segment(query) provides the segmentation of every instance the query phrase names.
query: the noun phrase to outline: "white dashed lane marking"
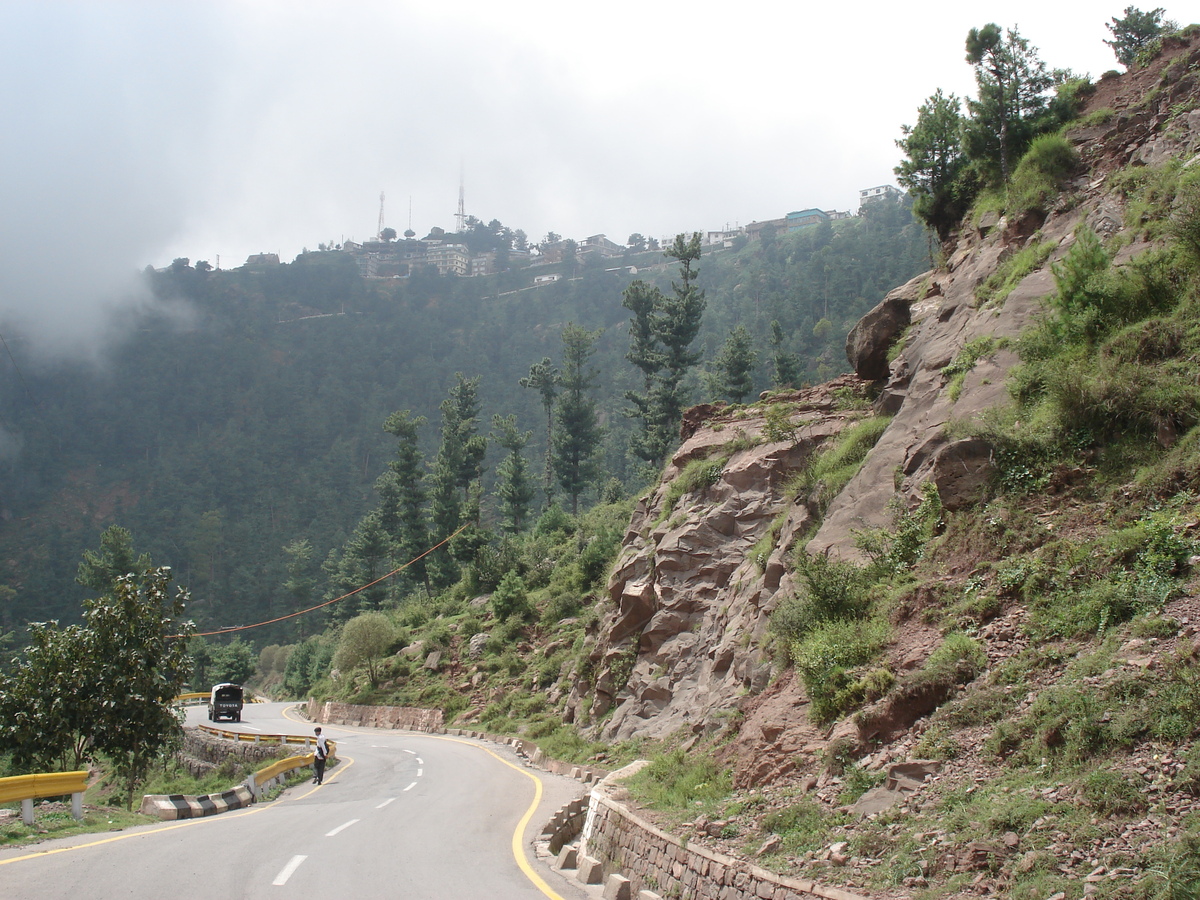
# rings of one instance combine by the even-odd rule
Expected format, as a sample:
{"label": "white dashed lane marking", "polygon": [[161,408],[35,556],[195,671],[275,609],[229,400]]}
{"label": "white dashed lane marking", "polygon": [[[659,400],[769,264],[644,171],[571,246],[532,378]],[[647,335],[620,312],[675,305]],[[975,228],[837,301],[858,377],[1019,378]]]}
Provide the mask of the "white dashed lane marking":
{"label": "white dashed lane marking", "polygon": [[392,797],[379,804],[375,809],[381,809],[394,802],[396,798]]}
{"label": "white dashed lane marking", "polygon": [[281,886],[286,884],[288,880],[302,862],[306,859],[305,855],[292,856],[292,858],[276,877],[272,883],[275,886]]}
{"label": "white dashed lane marking", "polygon": [[359,819],[353,819],[327,833],[325,836],[330,837],[335,836],[342,831],[350,827],[360,821]]}

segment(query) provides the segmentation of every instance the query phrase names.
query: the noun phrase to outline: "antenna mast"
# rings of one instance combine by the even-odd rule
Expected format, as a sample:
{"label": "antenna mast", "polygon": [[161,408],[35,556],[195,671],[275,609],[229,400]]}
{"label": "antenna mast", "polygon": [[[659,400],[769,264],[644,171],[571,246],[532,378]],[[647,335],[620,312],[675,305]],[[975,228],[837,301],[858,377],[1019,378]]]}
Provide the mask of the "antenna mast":
{"label": "antenna mast", "polygon": [[465,229],[465,202],[464,181],[461,166],[460,168],[460,185],[456,218],[457,233],[463,233]]}
{"label": "antenna mast", "polygon": [[382,233],[385,226],[384,211],[384,205],[385,195],[383,191],[380,192],[380,206],[376,239],[378,240],[382,240]]}

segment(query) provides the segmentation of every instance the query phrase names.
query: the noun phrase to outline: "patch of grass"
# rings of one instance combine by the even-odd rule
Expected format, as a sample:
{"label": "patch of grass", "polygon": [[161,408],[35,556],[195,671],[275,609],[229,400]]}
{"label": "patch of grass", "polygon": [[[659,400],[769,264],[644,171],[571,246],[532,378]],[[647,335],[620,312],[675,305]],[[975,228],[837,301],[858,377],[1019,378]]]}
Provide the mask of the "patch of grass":
{"label": "patch of grass", "polygon": [[1146,799],[1139,785],[1133,783],[1126,777],[1113,771],[1097,770],[1085,776],[1080,784],[1080,796],[1091,808],[1106,816],[1131,816],[1145,811],[1147,807]]}
{"label": "patch of grass", "polygon": [[25,826],[19,816],[0,827],[0,848],[21,847],[54,838],[63,838],[78,835],[122,830],[161,821],[154,817],[149,817],[117,807],[85,808],[83,821],[77,821],[72,817],[68,801],[66,809],[61,808],[61,804],[35,803],[35,820],[33,826]]}
{"label": "patch of grass", "polygon": [[1007,198],[1007,214],[1018,217],[1031,213],[1045,215],[1061,192],[1067,180],[1079,165],[1079,158],[1071,143],[1059,133],[1047,133],[1035,138],[1013,172]]}
{"label": "patch of grass", "polygon": [[858,471],[866,457],[892,421],[890,417],[871,417],[862,420],[843,431],[832,445],[818,454],[810,464],[790,482],[784,492],[790,499],[805,498],[814,499],[821,512],[845,486]]}
{"label": "patch of grass", "polygon": [[661,812],[692,815],[698,810],[710,809],[729,797],[732,790],[732,783],[729,771],[717,763],[711,756],[686,752],[679,748],[674,748],[652,760],[649,765],[627,780],[625,784],[632,796],[645,806]]}
{"label": "patch of grass", "polygon": [[786,508],[777,515],[768,528],[751,549],[750,558],[760,573],[765,572],[767,563],[777,544],[779,535],[788,516],[788,512]]}
{"label": "patch of grass", "polygon": [[980,360],[990,356],[1007,345],[1007,339],[997,339],[991,336],[981,336],[968,341],[953,361],[942,369],[943,376],[948,378],[947,390],[951,400],[956,402],[959,398],[966,376]]}
{"label": "patch of grass", "polygon": [[698,492],[718,482],[729,456],[723,455],[713,459],[703,458],[690,461],[668,487],[661,514],[655,524],[656,526],[669,517],[679,500],[686,494]]}
{"label": "patch of grass", "polygon": [[1110,642],[1092,653],[1079,657],[1056,684],[1041,691],[1027,711],[1019,719],[999,722],[988,740],[987,749],[996,756],[1024,765],[1049,765],[1053,769],[1072,765],[1120,750],[1125,751],[1143,739],[1179,743],[1195,736],[1200,718],[1200,667],[1194,658],[1182,654],[1170,660],[1155,672],[1112,670],[1113,649]]}
{"label": "patch of grass", "polygon": [[1056,247],[1055,241],[1036,241],[1003,260],[986,280],[976,288],[976,297],[981,305],[1002,305],[1009,295],[1024,278],[1042,266]]}
{"label": "patch of grass", "polygon": [[829,831],[844,821],[843,817],[826,813],[817,802],[809,798],[802,798],[795,802],[771,811],[762,817],[760,827],[762,834],[777,834],[782,840],[779,853],[794,856],[820,849],[826,842]]}

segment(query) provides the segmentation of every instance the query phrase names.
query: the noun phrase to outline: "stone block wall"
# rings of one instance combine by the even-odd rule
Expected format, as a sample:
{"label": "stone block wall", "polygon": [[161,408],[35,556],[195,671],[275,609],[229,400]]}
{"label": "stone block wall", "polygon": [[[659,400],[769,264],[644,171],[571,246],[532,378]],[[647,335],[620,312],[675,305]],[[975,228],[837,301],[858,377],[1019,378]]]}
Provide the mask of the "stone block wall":
{"label": "stone block wall", "polygon": [[330,724],[362,726],[439,733],[443,731],[443,712],[439,709],[425,709],[384,706],[368,706],[331,702],[320,704],[310,699],[308,706],[308,717],[315,722]]}
{"label": "stone block wall", "polygon": [[236,757],[252,764],[277,757],[281,749],[280,744],[260,743],[232,740],[217,737],[194,728],[185,728],[181,753],[186,766],[189,760],[198,761],[210,767],[218,766],[230,757]]}
{"label": "stone block wall", "polygon": [[813,897],[828,900],[867,900],[861,895],[803,880],[780,876],[743,861],[734,859],[701,847],[689,846],[638,817],[607,794],[608,780],[591,792],[580,854],[600,860],[605,874],[619,873],[630,879],[632,894],[645,890],[668,896],[680,896],[698,900],[808,900]]}

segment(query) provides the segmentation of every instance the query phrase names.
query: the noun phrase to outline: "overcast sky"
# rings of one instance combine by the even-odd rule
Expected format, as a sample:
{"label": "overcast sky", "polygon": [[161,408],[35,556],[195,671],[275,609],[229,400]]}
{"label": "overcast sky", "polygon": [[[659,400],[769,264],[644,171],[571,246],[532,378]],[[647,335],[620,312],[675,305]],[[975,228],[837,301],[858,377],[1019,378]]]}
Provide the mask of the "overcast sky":
{"label": "overcast sky", "polygon": [[741,224],[808,207],[854,209],[859,189],[893,182],[901,124],[914,122],[918,105],[938,87],[963,95],[974,92],[963,46],[967,30],[991,22],[1020,29],[1049,65],[1096,77],[1115,66],[1105,25],[1129,0],[1008,0],[1004,2],[866,2],[651,0],[572,4],[557,1],[355,2],[0,1],[4,128],[0,149],[3,231],[0,247],[0,317],[34,334],[87,343],[99,327],[98,309],[129,298],[129,272],[184,256],[233,268],[253,252],[277,252],[288,262],[304,247],[375,236],[383,191],[387,226],[418,231],[454,227],[461,175],[467,214],[525,230],[533,241],[552,230],[575,239],[602,232],[622,244],[632,231],[655,236]]}

